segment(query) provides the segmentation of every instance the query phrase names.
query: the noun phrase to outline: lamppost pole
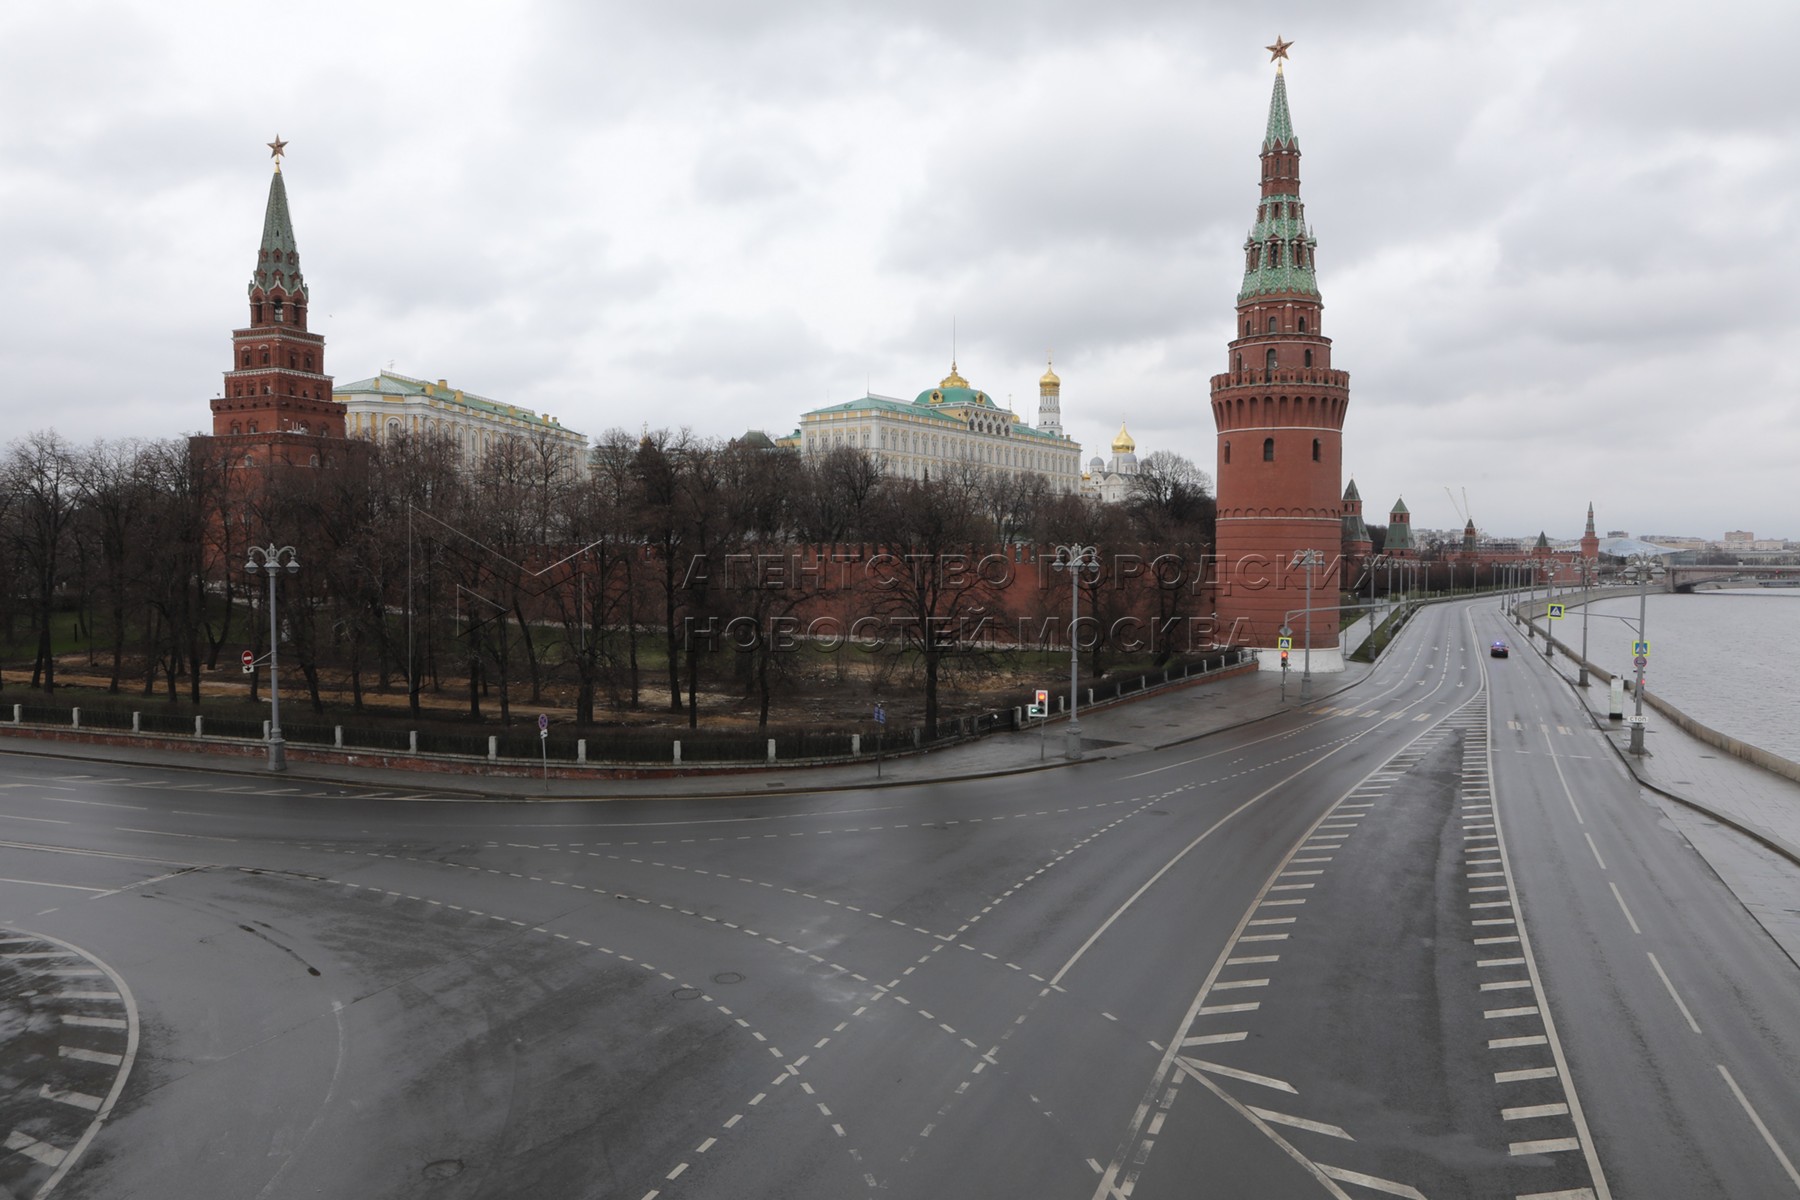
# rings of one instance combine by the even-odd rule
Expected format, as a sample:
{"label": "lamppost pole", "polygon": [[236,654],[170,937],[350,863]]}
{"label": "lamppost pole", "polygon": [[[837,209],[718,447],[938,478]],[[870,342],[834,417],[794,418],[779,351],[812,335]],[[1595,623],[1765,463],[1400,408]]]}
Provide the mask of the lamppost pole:
{"label": "lamppost pole", "polygon": [[1554,560],[1546,558],[1544,562],[1546,589],[1545,632],[1545,654],[1547,660],[1554,658],[1554,645],[1553,627],[1548,608],[1554,597],[1554,580],[1558,572],[1558,565]]}
{"label": "lamppost pole", "polygon": [[269,592],[270,652],[269,656],[271,712],[268,763],[270,771],[285,771],[285,746],[279,721],[277,577],[283,566],[291,575],[300,568],[293,546],[278,547],[271,542],[266,548],[249,546],[245,572],[252,575],[262,571],[268,576]]}
{"label": "lamppost pole", "polygon": [[[1661,579],[1665,571],[1659,560],[1650,554],[1639,553],[1631,556],[1626,569],[1627,578],[1635,580],[1640,587],[1640,618],[1638,624],[1638,650],[1648,651],[1646,624],[1648,584],[1653,577]],[[1647,653],[1636,653],[1634,657],[1635,672],[1634,693],[1634,708],[1629,741],[1628,752],[1640,756],[1644,754],[1643,679]]]}
{"label": "lamppost pole", "polygon": [[1578,687],[1589,687],[1589,681],[1587,664],[1589,611],[1592,601],[1590,593],[1592,584],[1590,571],[1594,561],[1588,557],[1580,559],[1582,591],[1582,639],[1581,660],[1578,666]]}
{"label": "lamppost pole", "polygon": [[1082,574],[1087,571],[1097,575],[1100,568],[1095,545],[1084,546],[1077,543],[1056,547],[1056,558],[1051,565],[1053,569],[1068,571],[1070,576],[1072,613],[1070,628],[1070,717],[1066,755],[1069,759],[1080,759],[1082,755],[1077,695],[1079,667],[1079,585]]}
{"label": "lamppost pole", "polygon": [[1305,570],[1305,596],[1303,666],[1300,695],[1302,701],[1309,699],[1311,682],[1310,669],[1311,614],[1312,571],[1315,566],[1320,564],[1322,557],[1320,550],[1311,549],[1294,553],[1289,568],[1303,566]]}

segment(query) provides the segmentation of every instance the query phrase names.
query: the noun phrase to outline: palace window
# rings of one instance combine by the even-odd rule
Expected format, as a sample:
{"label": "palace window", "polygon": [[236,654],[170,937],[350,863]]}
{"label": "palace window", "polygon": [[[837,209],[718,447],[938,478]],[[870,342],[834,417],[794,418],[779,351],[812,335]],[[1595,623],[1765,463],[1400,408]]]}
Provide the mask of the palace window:
{"label": "palace window", "polygon": [[1312,442],[1312,460],[1315,462],[1321,462],[1321,440],[1316,438]]}
{"label": "palace window", "polygon": [[262,365],[269,365],[271,361],[271,357],[270,352],[266,349],[264,349],[261,354],[261,359]]}
{"label": "palace window", "polygon": [[1308,332],[1308,319],[1304,316],[1298,317],[1298,332],[1303,333]]}
{"label": "palace window", "polygon": [[1272,371],[1276,369],[1277,361],[1277,351],[1271,347],[1266,352],[1266,358],[1265,365],[1267,370]]}
{"label": "palace window", "polygon": [[1263,461],[1267,462],[1271,462],[1275,461],[1275,441],[1272,437],[1264,438],[1263,449]]}
{"label": "palace window", "polygon": [[[1305,366],[1310,367],[1313,365],[1313,351],[1310,349],[1305,349],[1303,357]],[[1304,319],[1302,322],[1304,326]]]}
{"label": "palace window", "polygon": [[1269,316],[1267,324],[1267,332],[1274,333],[1278,331],[1278,319],[1274,316]]}

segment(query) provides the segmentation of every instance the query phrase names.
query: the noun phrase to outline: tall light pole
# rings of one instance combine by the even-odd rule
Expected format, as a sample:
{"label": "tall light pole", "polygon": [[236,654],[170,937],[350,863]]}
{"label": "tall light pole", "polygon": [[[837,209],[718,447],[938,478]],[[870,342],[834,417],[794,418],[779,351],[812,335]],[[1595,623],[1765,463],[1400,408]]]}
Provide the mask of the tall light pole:
{"label": "tall light pole", "polygon": [[1546,591],[1545,630],[1545,654],[1547,660],[1554,657],[1554,644],[1553,627],[1549,614],[1549,606],[1554,596],[1554,580],[1558,572],[1558,562],[1547,557],[1543,562]]}
{"label": "tall light pole", "polygon": [[1635,649],[1634,715],[1632,719],[1628,751],[1639,756],[1644,755],[1643,676],[1647,660],[1648,642],[1646,630],[1647,588],[1652,578],[1660,580],[1666,572],[1659,559],[1649,554],[1640,553],[1630,556],[1623,574],[1627,580],[1638,582],[1640,592],[1640,618],[1638,624],[1638,645]]}
{"label": "tall light pole", "polygon": [[1070,719],[1067,731],[1068,741],[1066,757],[1079,760],[1082,755],[1077,695],[1079,664],[1079,584],[1084,572],[1098,576],[1100,568],[1096,547],[1091,545],[1070,544],[1056,547],[1056,558],[1051,565],[1056,570],[1070,572],[1072,613],[1070,629]]}
{"label": "tall light pole", "polygon": [[271,718],[267,765],[271,771],[285,771],[285,747],[279,721],[277,586],[277,578],[283,567],[291,574],[299,570],[296,552],[292,546],[277,547],[272,543],[265,548],[250,546],[245,569],[248,574],[264,573],[268,576],[269,594],[270,652],[269,656],[270,676]]}
{"label": "tall light pole", "polygon": [[1587,668],[1589,611],[1592,601],[1591,595],[1593,559],[1584,557],[1578,560],[1581,571],[1582,601],[1582,641],[1581,660],[1578,667],[1578,687],[1589,687],[1588,666]]}
{"label": "tall light pole", "polygon": [[1301,682],[1300,697],[1303,702],[1309,698],[1310,688],[1311,599],[1313,568],[1322,563],[1322,553],[1315,548],[1294,553],[1289,568],[1305,567],[1305,598],[1304,621],[1305,643],[1303,649],[1303,670]]}

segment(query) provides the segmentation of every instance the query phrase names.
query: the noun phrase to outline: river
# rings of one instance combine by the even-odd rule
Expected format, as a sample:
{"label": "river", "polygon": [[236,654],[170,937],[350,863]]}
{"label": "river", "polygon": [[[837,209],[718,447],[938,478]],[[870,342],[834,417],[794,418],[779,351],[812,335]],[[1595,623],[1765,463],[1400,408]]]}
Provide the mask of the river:
{"label": "river", "polygon": [[[1701,723],[1787,759],[1800,762],[1800,587],[1648,595],[1646,621],[1651,651],[1645,677],[1646,689]],[[1639,600],[1634,596],[1594,602],[1589,620],[1589,661],[1609,671],[1630,677]],[[1557,642],[1577,648],[1581,645],[1580,608],[1573,608],[1557,629]]]}

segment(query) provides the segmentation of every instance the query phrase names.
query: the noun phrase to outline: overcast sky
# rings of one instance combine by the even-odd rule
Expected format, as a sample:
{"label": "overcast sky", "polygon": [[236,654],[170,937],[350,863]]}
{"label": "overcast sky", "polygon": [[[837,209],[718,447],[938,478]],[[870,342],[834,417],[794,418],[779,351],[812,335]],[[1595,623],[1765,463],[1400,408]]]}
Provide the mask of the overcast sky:
{"label": "overcast sky", "polygon": [[918,0],[904,5],[676,0],[647,3],[65,3],[0,7],[1,441],[50,424],[73,441],[202,431],[245,306],[278,131],[295,228],[329,370],[343,383],[387,367],[549,413],[579,431],[685,425],[704,435],[792,431],[802,410],[874,392],[910,398],[945,375],[954,349],[963,376],[1036,420],[1036,381],[1053,347],[1066,425],[1091,457],[1127,421],[1142,453],[1169,448],[1214,471],[1208,376],[1224,369],[1273,73],[1264,43],[1293,40],[1287,76],[1335,363],[1353,377],[1344,456],[1376,521],[1403,495],[1419,528],[1461,526],[1446,485],[1487,533],[1577,536],[1590,498],[1606,530],[1714,536],[1729,528],[1800,538],[1800,368],[1795,358],[1800,81],[1785,59],[1800,42],[1800,3],[1291,1],[1275,16],[1212,0]]}

